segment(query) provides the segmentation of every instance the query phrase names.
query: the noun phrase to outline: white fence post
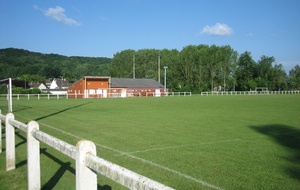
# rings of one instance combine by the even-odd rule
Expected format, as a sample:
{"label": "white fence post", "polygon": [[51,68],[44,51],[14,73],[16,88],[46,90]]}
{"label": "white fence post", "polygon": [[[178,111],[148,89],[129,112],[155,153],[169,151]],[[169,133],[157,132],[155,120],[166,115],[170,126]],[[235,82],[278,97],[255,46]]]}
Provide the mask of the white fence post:
{"label": "white fence post", "polygon": [[76,146],[77,150],[76,161],[76,190],[86,190],[84,189],[93,190],[97,190],[97,174],[92,170],[85,165],[85,156],[88,154],[96,155],[96,147],[94,143],[90,141],[86,140],[82,140],[78,142]]}
{"label": "white fence post", "polygon": [[40,142],[32,135],[32,131],[37,130],[39,130],[39,124],[35,121],[30,121],[27,126],[27,163],[28,171],[27,169],[28,175],[28,189],[31,190],[39,190],[41,185],[40,182]]}
{"label": "white fence post", "polygon": [[6,116],[5,126],[6,132],[5,130],[6,135],[5,140],[6,138],[6,171],[9,171],[15,169],[15,131],[14,127],[10,124],[8,123],[9,119],[14,119],[14,115],[11,113],[7,113]]}

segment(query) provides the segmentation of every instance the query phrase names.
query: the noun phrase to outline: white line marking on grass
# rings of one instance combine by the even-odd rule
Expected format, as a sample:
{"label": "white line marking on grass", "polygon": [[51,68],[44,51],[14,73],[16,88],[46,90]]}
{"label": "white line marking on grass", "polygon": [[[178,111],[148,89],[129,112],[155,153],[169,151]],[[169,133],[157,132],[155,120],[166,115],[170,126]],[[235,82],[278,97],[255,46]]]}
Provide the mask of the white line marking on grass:
{"label": "white line marking on grass", "polygon": [[[219,141],[209,142],[199,143],[183,145],[173,146],[167,147],[155,148],[142,150],[138,151],[124,153],[127,154],[133,154],[146,152],[160,150],[173,149],[185,147],[195,146],[211,144],[222,143],[226,142],[239,141],[244,139],[236,139],[227,140]],[[116,156],[120,156],[124,154],[117,154],[119,155],[114,155]]]}
{"label": "white line marking on grass", "polygon": [[[82,137],[80,137],[70,133],[54,127],[43,123],[42,122],[38,122],[39,124],[52,129],[68,135],[80,140],[85,139]],[[125,152],[119,151],[117,150],[106,146],[94,143],[95,144],[98,146],[102,147],[106,149],[111,150],[120,154],[124,153]],[[18,116],[28,120],[32,120],[29,118],[28,118],[18,115]],[[17,115],[16,113],[15,115]]]}
{"label": "white line marking on grass", "polygon": [[[106,149],[111,150],[120,154],[125,155],[129,157],[143,162],[148,164],[165,170],[169,172],[173,173],[190,180],[208,187],[213,188],[211,189],[223,190],[223,189],[214,185],[210,184],[206,182],[192,177],[180,172],[166,167],[155,163],[138,157],[132,155],[128,153],[123,152],[107,146],[95,143],[94,143],[95,145]],[[80,140],[85,138],[80,137],[62,130],[46,124],[39,122],[38,122],[39,124],[52,129],[56,130],[60,132],[68,135],[78,139]],[[18,116],[23,118],[26,119],[31,120],[31,119],[18,115]],[[16,113],[15,115],[17,115]]]}

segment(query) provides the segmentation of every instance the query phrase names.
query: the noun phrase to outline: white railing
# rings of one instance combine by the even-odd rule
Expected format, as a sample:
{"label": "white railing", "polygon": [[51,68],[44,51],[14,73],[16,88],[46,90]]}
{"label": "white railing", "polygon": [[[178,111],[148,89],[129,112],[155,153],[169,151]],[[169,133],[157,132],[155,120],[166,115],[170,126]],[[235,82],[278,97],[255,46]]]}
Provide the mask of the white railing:
{"label": "white railing", "polygon": [[[30,121],[27,125],[14,119],[14,115],[10,113],[3,115],[0,109],[0,132],[1,132],[2,121],[5,121],[6,157],[6,170],[9,171],[15,169],[15,127],[27,133],[27,156],[28,188],[29,190],[36,189],[41,189],[40,178],[40,142],[43,142],[68,156],[76,161],[76,190],[82,190],[86,189],[91,190],[97,190],[97,173],[101,174],[109,178],[130,189],[139,190],[174,190],[171,188],[141,175],[96,156],[96,147],[93,142],[86,140],[79,141],[76,146],[71,145],[65,142],[39,130],[39,124],[35,121]],[[0,144],[0,153],[2,150],[2,144]],[[0,133],[0,140],[2,138],[2,134]]]}
{"label": "white railing", "polygon": [[292,91],[221,91],[205,92],[201,92],[202,97],[203,96],[216,95],[264,95],[281,94],[300,94],[300,90],[294,90]]}
{"label": "white railing", "polygon": [[148,92],[147,94],[146,92],[146,97],[155,97],[170,96],[192,96],[192,92],[164,92],[159,95],[159,96],[154,92]]}
{"label": "white railing", "polygon": [[[34,99],[40,100],[41,99],[68,99],[68,96],[65,94],[12,94],[12,99],[18,100],[25,99],[29,100]],[[0,94],[0,97],[7,97],[7,94]]]}
{"label": "white railing", "polygon": [[[76,98],[74,99],[83,98],[96,98],[94,99],[101,98],[116,98],[135,97],[154,97],[173,96],[190,96],[193,94],[190,92],[168,92],[156,94],[155,92],[149,92],[144,94],[140,93],[127,93],[124,95],[121,93],[106,93],[105,95],[101,94],[86,94],[82,93],[66,94],[12,94],[12,99],[17,100],[35,100],[48,99],[46,100],[55,99],[69,99],[69,97]],[[0,94],[0,97],[7,97],[7,94]]]}

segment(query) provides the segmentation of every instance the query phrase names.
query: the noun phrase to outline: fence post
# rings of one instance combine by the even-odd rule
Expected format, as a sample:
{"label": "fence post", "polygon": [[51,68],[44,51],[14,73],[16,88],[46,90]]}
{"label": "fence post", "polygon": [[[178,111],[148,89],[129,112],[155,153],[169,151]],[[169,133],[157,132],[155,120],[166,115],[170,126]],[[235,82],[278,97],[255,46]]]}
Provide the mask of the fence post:
{"label": "fence post", "polygon": [[5,129],[6,138],[5,136],[6,142],[6,171],[9,171],[15,169],[15,131],[14,127],[10,124],[9,124],[8,120],[10,119],[14,119],[14,115],[11,113],[7,113],[6,116],[5,127],[6,131]]}
{"label": "fence post", "polygon": [[76,190],[82,190],[86,189],[93,190],[97,190],[97,174],[92,170],[85,165],[85,156],[88,154],[96,155],[96,147],[94,143],[90,141],[84,140],[82,140],[78,142],[76,146],[77,150],[76,161]]}
{"label": "fence post", "polygon": [[36,190],[40,189],[40,142],[33,136],[32,132],[35,130],[39,130],[39,124],[35,121],[30,121],[27,126],[27,162],[28,182],[28,189],[31,190]]}

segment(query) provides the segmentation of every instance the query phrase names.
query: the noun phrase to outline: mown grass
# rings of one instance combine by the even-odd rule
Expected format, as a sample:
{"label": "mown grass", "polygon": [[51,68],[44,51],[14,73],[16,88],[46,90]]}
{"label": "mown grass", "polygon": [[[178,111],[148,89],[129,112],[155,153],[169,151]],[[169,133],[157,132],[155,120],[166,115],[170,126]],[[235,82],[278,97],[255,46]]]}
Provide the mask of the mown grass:
{"label": "mown grass", "polygon": [[[214,187],[222,189],[299,189],[300,182],[300,95],[209,96],[205,97],[195,95],[190,97],[136,98],[116,99],[22,100],[13,102],[13,108],[16,119],[25,122],[36,119],[40,124],[40,129],[54,136],[74,145],[82,138],[90,140],[97,144],[97,150],[98,156],[177,189],[213,189]],[[42,173],[42,183],[43,189],[75,189],[74,161],[49,147],[41,143]],[[16,137],[17,151],[17,170],[5,172],[5,151],[0,154],[0,189],[26,189],[26,145],[23,132],[19,131]],[[102,176],[98,175],[99,189],[124,189],[124,188]],[[7,106],[5,100],[1,99],[0,105],[2,113],[6,113]]]}

